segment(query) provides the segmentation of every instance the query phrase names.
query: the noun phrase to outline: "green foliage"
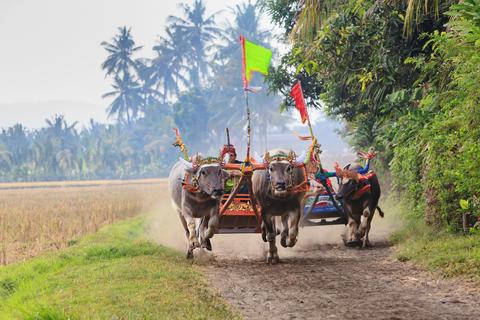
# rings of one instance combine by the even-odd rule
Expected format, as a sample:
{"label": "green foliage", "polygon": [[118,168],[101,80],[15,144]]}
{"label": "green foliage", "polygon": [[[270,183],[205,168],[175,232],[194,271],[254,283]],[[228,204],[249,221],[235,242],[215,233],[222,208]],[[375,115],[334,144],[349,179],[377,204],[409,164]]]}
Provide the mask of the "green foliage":
{"label": "green foliage", "polygon": [[286,35],[290,34],[295,25],[295,19],[300,12],[301,8],[301,2],[294,0],[260,0],[260,4],[266,11],[271,18],[272,21],[284,29]]}
{"label": "green foliage", "polygon": [[[208,139],[210,132],[208,128],[208,120],[211,116],[207,110],[207,103],[204,95],[203,95],[198,91],[192,91],[181,94],[177,103],[174,104],[174,119],[175,123],[183,133],[183,138],[190,145],[200,146],[202,142]],[[192,117],[192,113],[197,116]]]}
{"label": "green foliage", "polygon": [[67,315],[64,311],[54,308],[50,307],[40,306],[41,307],[36,307],[35,310],[27,311],[25,312],[23,316],[23,320],[74,320],[78,318]]}
{"label": "green foliage", "polygon": [[158,176],[166,175],[174,158],[167,156],[164,152],[171,139],[170,133],[172,120],[168,113],[153,109],[145,109],[146,117],[140,119],[132,126],[119,124],[113,125],[105,125],[91,121],[90,125],[81,129],[77,129],[77,123],[69,124],[63,116],[58,115],[46,122],[46,128],[30,131],[19,125],[3,130],[0,134],[0,145],[9,153],[8,163],[0,161],[0,181],[22,181],[45,180],[127,178]]}
{"label": "green foliage", "polygon": [[[419,121],[409,114],[404,117],[405,125],[403,131],[416,133],[415,138],[405,141],[399,139],[394,158],[392,169],[397,180],[402,181],[409,180],[414,174],[418,177],[409,183],[415,186],[412,190],[407,190],[406,195],[413,199],[413,204],[423,204],[427,209],[427,222],[434,224],[448,224],[450,230],[459,230],[461,225],[462,210],[459,204],[460,199],[465,199],[464,206],[479,196],[480,176],[478,165],[480,158],[480,147],[479,143],[480,133],[480,114],[478,106],[480,99],[480,86],[477,81],[480,74],[480,56],[478,48],[480,41],[480,31],[477,11],[480,3],[474,5],[470,4],[453,6],[448,14],[453,17],[449,23],[450,33],[433,33],[429,42],[435,50],[423,67],[424,81],[428,81],[429,90],[420,102],[420,107],[427,112],[422,126],[418,126]],[[417,163],[420,169],[409,168],[406,163]],[[421,151],[406,154],[408,149]],[[432,73],[434,69],[440,70]]]}
{"label": "green foliage", "polygon": [[[293,48],[282,59],[279,67],[275,69],[269,81],[274,89],[286,95],[296,78],[305,81],[304,92],[312,107],[325,107],[328,114],[345,122],[344,134],[355,148],[373,146],[381,152],[379,167],[386,173],[391,170],[393,187],[410,203],[410,209],[416,217],[424,216],[427,223],[453,231],[460,230],[462,211],[459,205],[459,199],[471,200],[477,197],[480,183],[478,166],[480,154],[480,107],[480,86],[478,81],[480,69],[480,1],[470,0],[452,6],[450,11],[446,12],[451,2],[418,2],[340,1],[322,22],[313,39],[293,37]],[[282,5],[282,1],[267,1],[266,4],[275,22],[284,23],[278,16],[282,12],[294,8],[292,2]],[[291,106],[293,101],[286,99],[285,105]]]}
{"label": "green foliage", "polygon": [[[405,38],[403,34],[403,20],[404,4],[400,3],[361,1],[352,1],[344,3],[340,1],[322,25],[313,41],[295,41],[292,50],[282,58],[280,66],[276,68],[269,79],[272,88],[279,91],[287,96],[292,85],[297,79],[301,79],[308,104],[313,107],[322,108],[331,116],[345,122],[344,135],[355,148],[364,149],[372,146],[381,153],[376,168],[387,174],[390,162],[393,156],[393,137],[403,128],[395,124],[405,113],[416,112],[415,106],[422,94],[422,89],[416,84],[421,73],[416,65],[404,62],[411,58],[430,54],[431,46],[425,46],[427,38],[419,36],[421,32],[441,29],[444,20],[432,21],[428,20],[419,25],[412,39]],[[292,106],[293,102],[286,98],[285,105]]]}
{"label": "green foliage", "polygon": [[140,102],[141,104],[140,86],[134,76],[137,69],[137,64],[134,59],[133,54],[141,49],[141,47],[136,46],[131,33],[131,29],[125,27],[121,27],[118,34],[114,37],[110,43],[105,41],[100,43],[108,53],[108,57],[102,64],[102,69],[106,72],[106,76],[114,76],[114,82],[113,86],[114,90],[103,95],[103,97],[115,97],[108,109],[108,113],[109,117],[116,115],[119,121],[126,121],[129,125],[132,119],[138,118]]}
{"label": "green foliage", "polygon": [[409,219],[406,226],[400,231],[393,235],[392,240],[399,245],[399,249],[396,253],[396,258],[401,262],[412,261],[421,265],[430,270],[438,272],[447,277],[458,276],[462,276],[475,279],[480,281],[480,234],[475,234],[468,236],[458,235],[436,230],[426,227],[421,218],[417,218]]}

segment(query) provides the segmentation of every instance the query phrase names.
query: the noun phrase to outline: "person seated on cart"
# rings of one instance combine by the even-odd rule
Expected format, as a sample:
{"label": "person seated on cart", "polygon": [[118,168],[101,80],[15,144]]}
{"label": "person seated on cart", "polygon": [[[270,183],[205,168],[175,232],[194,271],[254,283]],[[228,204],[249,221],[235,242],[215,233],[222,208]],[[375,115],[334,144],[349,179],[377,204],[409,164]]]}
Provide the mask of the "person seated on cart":
{"label": "person seated on cart", "polygon": [[[224,158],[225,163],[236,164],[241,164],[242,162],[238,160],[237,161],[237,156],[235,148],[232,144],[225,144],[221,152],[221,156],[223,160]],[[226,181],[225,190],[226,193],[230,193],[239,181],[240,180],[240,176],[238,175],[234,175],[234,176]],[[243,193],[248,194],[248,189],[246,185],[244,185],[239,191],[239,193]],[[236,171],[233,172],[236,173]]]}
{"label": "person seated on cart", "polygon": [[[333,187],[330,178],[335,177],[337,177],[336,170],[331,172],[327,171],[322,168],[322,169],[317,171],[314,175],[315,179],[313,180],[318,182],[323,186],[326,184],[330,190],[331,191],[333,191]],[[363,175],[367,174],[369,172],[370,162],[370,161],[373,156],[370,156],[367,160],[364,167],[360,166],[360,168],[356,170],[358,174]],[[336,162],[335,167],[340,166]],[[347,168],[350,167],[350,164],[345,167]],[[365,155],[369,156],[369,153]]]}
{"label": "person seated on cart", "polygon": [[312,194],[320,193],[322,194],[327,192],[324,185],[325,184],[329,187],[330,191],[333,191],[333,187],[329,177],[325,176],[329,173],[324,169],[322,168],[319,156],[320,152],[319,145],[315,144],[313,150],[310,150],[306,156],[306,160],[304,161],[306,169],[308,180],[310,185],[310,189],[308,194]]}

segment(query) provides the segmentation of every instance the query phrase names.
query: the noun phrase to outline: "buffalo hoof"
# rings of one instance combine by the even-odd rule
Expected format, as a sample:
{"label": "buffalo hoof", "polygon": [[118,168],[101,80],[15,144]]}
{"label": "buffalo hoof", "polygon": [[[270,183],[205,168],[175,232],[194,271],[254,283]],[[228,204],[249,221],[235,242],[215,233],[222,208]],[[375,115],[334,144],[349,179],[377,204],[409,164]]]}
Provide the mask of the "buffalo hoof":
{"label": "buffalo hoof", "polygon": [[191,241],[190,244],[190,248],[189,250],[193,251],[194,249],[202,247],[201,246],[201,245],[199,241],[195,238],[195,240]]}
{"label": "buffalo hoof", "polygon": [[345,241],[345,246],[350,247],[357,247],[362,245],[362,242],[359,240],[347,240],[349,241]]}
{"label": "buffalo hoof", "polygon": [[273,256],[271,256],[267,257],[267,264],[272,264],[270,265],[277,264],[279,262],[279,258],[278,255],[276,256],[271,257]]}
{"label": "buffalo hoof", "polygon": [[263,242],[267,242],[266,230],[262,228],[262,233],[261,231],[262,235],[262,238]]}
{"label": "buffalo hoof", "polygon": [[288,246],[287,244],[287,240],[286,236],[284,237],[282,236],[280,242],[281,246],[285,248],[289,247]]}
{"label": "buffalo hoof", "polygon": [[206,239],[202,247],[209,251],[212,251],[212,247],[210,239]]}
{"label": "buffalo hoof", "polygon": [[370,248],[371,246],[371,244],[369,240],[364,240],[362,244],[362,248]]}
{"label": "buffalo hoof", "polygon": [[297,238],[294,238],[294,239],[288,242],[287,245],[289,247],[294,247],[297,242]]}

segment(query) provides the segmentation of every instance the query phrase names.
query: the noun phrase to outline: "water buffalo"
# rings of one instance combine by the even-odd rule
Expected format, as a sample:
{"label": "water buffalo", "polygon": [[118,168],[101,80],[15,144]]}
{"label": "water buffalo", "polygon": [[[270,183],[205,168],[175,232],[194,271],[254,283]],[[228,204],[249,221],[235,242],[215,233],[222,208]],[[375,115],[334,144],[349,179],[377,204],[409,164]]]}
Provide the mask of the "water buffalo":
{"label": "water buffalo", "polygon": [[[224,190],[225,182],[229,175],[222,167],[220,163],[214,163],[202,164],[194,159],[193,163],[181,159],[172,167],[169,177],[169,191],[174,209],[178,212],[180,219],[185,230],[188,243],[186,258],[193,258],[193,250],[201,246],[211,251],[211,246],[210,239],[214,234],[219,222],[219,206]],[[196,222],[198,218],[201,218],[199,227],[198,238],[196,232]]]}
{"label": "water buffalo", "polygon": [[375,174],[369,173],[364,176],[357,172],[363,169],[360,165],[348,165],[341,170],[337,165],[336,174],[339,179],[339,187],[336,196],[337,199],[343,201],[343,207],[348,218],[347,232],[345,241],[346,245],[355,245],[361,243],[363,247],[370,246],[369,237],[369,233],[375,210],[378,210],[381,217],[385,215],[378,205],[381,191],[377,176]]}
{"label": "water buffalo", "polygon": [[[298,230],[298,226],[302,211],[302,204],[305,193],[305,189],[297,187],[304,183],[306,178],[303,169],[295,166],[295,161],[293,153],[285,150],[272,150],[266,154],[264,159],[268,164],[268,169],[255,171],[252,178],[253,186],[253,193],[261,208],[262,224],[262,236],[264,240],[269,242],[269,250],[267,258],[267,263],[277,263],[279,260],[275,239],[277,232],[275,220],[280,220],[282,226],[281,231],[281,245],[284,247],[293,247],[297,240]],[[281,219],[274,219],[277,217]]]}

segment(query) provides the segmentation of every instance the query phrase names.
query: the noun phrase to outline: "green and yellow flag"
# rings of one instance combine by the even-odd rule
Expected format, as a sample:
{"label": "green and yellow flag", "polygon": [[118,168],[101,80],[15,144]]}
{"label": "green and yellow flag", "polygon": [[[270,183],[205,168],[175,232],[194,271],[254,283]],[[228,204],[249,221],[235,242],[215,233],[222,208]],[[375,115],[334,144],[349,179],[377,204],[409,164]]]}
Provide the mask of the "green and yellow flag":
{"label": "green and yellow flag", "polygon": [[261,46],[255,44],[249,41],[242,36],[240,36],[240,40],[242,47],[242,51],[243,79],[244,89],[248,89],[248,84],[253,76],[253,71],[268,75],[268,69],[272,55],[272,51],[268,49]]}

